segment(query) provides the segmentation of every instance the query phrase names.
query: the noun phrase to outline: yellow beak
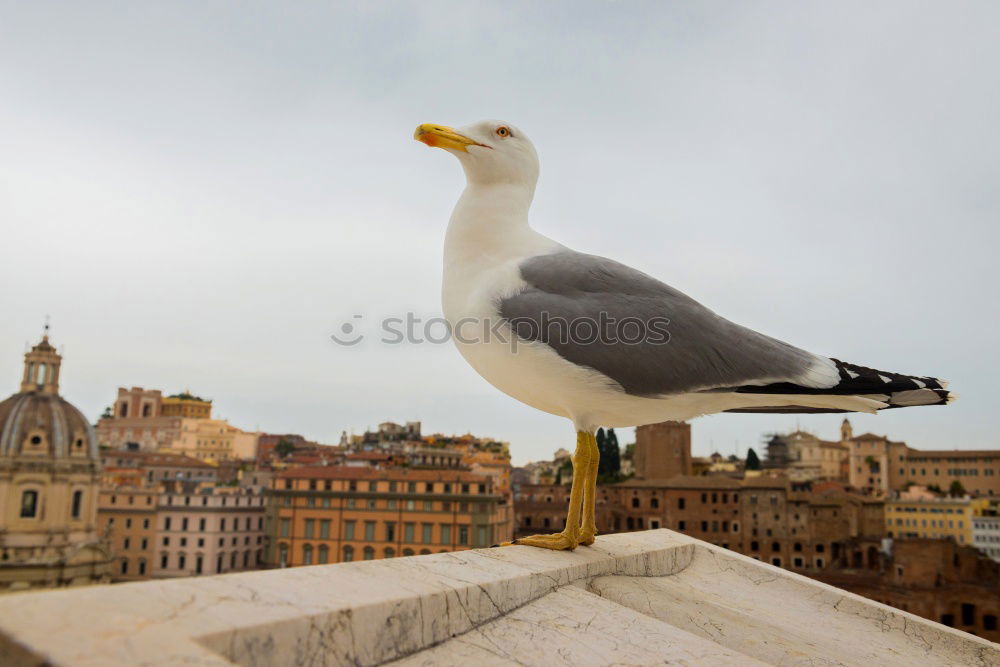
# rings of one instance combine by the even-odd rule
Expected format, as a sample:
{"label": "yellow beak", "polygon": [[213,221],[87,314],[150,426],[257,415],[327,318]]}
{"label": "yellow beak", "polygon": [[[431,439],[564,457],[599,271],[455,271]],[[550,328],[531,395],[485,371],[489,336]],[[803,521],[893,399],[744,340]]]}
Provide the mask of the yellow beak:
{"label": "yellow beak", "polygon": [[444,126],[432,124],[420,124],[414,132],[414,139],[422,142],[429,146],[451,149],[466,152],[469,145],[485,146],[459,133],[454,129]]}

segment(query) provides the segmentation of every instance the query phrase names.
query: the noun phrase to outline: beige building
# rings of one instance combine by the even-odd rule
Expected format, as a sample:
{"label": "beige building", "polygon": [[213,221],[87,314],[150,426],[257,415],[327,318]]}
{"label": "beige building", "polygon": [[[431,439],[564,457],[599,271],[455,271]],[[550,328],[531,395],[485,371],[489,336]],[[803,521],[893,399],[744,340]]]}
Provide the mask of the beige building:
{"label": "beige building", "polygon": [[217,488],[207,492],[192,494],[161,493],[158,501],[156,559],[153,574],[154,578],[192,576],[258,569],[264,547],[264,497],[247,489],[233,488]]}
{"label": "beige building", "polygon": [[87,419],[58,393],[61,358],[46,336],[26,354],[20,391],[0,403],[0,591],[85,584],[108,581],[110,566],[110,554],[106,542],[98,537],[96,517],[101,472],[95,435]]}
{"label": "beige building", "polygon": [[97,435],[100,445],[114,449],[137,448],[144,451],[155,451],[171,454],[181,454],[211,462],[255,457],[259,433],[243,431],[224,420],[211,418],[212,402],[186,392],[164,397],[160,390],[147,390],[139,387],[129,389],[119,388],[116,400],[109,412],[98,422]]}

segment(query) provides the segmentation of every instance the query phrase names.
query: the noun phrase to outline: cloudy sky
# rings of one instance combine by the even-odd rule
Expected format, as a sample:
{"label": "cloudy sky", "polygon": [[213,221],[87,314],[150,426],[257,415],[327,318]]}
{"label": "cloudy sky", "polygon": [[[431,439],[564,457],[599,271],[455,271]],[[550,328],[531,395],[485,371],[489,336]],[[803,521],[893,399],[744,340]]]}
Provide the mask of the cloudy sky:
{"label": "cloudy sky", "polygon": [[[569,423],[519,404],[490,387],[447,345],[383,345],[377,341],[378,320],[411,311],[425,318],[438,316],[441,250],[445,224],[465,180],[455,159],[410,139],[418,122],[461,125],[484,118],[507,119],[531,136],[541,156],[542,174],[532,214],[534,227],[577,249],[613,257],[664,279],[731,319],[816,352],[888,370],[946,377],[963,398],[948,408],[916,408],[853,418],[855,425],[927,448],[997,448],[1000,357],[997,353],[1000,138],[1000,5],[992,2],[653,2],[439,3],[200,3],[0,2],[0,378],[9,393],[17,390],[25,342],[36,340],[49,313],[55,342],[64,347],[63,394],[95,419],[121,385],[192,391],[215,399],[217,413],[240,426],[331,441],[384,420],[423,420],[426,431],[467,432],[510,440],[516,463],[543,457],[573,441]],[[693,426],[696,454],[756,447],[765,433],[800,427],[833,438],[839,417],[726,415],[703,418]],[[346,319],[360,324],[370,338],[354,348],[337,347],[329,338]]]}

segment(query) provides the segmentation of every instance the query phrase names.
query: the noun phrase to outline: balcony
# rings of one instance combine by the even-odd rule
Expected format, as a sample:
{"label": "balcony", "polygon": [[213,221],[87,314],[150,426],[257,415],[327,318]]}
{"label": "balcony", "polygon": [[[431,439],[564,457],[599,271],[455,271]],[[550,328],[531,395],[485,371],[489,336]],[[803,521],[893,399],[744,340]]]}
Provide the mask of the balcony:
{"label": "balcony", "polygon": [[798,664],[809,663],[904,665],[1000,664],[999,645],[665,529],[599,537],[595,546],[570,552],[549,552],[526,547],[497,548],[414,557],[0,596],[0,665],[177,665],[375,665],[393,661],[398,665],[584,665],[683,662],[690,664]]}

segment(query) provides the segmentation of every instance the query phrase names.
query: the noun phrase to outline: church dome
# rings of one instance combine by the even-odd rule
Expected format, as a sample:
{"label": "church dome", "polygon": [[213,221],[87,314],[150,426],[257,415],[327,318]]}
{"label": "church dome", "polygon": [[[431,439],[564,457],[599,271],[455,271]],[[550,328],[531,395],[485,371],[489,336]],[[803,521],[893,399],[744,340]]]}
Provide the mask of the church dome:
{"label": "church dome", "polygon": [[46,337],[25,356],[25,368],[20,391],[0,403],[0,457],[38,457],[48,459],[62,459],[98,461],[97,439],[93,428],[81,412],[58,394],[58,382],[61,358]]}
{"label": "church dome", "polygon": [[80,411],[59,395],[34,392],[19,392],[0,402],[0,457],[37,456],[57,458],[98,459],[97,440],[92,427]]}

